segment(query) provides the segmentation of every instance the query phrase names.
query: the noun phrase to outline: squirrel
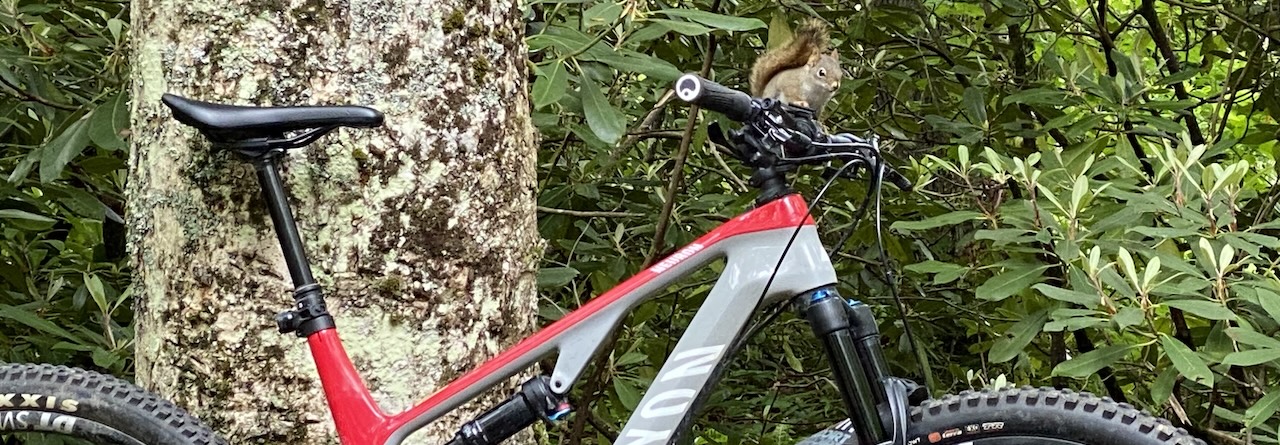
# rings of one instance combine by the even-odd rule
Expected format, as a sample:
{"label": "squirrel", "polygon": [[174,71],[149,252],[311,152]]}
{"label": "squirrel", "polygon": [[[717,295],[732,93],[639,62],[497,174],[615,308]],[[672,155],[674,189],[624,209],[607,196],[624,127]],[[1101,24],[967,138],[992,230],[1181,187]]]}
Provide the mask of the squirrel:
{"label": "squirrel", "polygon": [[753,65],[749,80],[753,96],[774,98],[786,103],[807,108],[820,112],[839,86],[842,74],[839,62],[839,55],[835,49],[825,53],[830,43],[828,26],[819,19],[809,19],[800,25],[791,40],[762,54]]}

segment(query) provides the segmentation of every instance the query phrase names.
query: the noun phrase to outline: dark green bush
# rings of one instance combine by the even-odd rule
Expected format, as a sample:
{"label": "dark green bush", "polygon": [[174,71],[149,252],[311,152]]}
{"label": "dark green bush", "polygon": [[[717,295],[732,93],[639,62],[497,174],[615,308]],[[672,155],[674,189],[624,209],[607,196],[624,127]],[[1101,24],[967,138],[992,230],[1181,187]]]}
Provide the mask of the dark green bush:
{"label": "dark green bush", "polygon": [[0,282],[0,359],[11,362],[36,361],[95,368],[123,375],[130,374],[132,329],[122,214],[128,144],[124,141],[128,128],[126,43],[128,16],[125,3],[110,1],[11,1],[0,4],[0,173]]}

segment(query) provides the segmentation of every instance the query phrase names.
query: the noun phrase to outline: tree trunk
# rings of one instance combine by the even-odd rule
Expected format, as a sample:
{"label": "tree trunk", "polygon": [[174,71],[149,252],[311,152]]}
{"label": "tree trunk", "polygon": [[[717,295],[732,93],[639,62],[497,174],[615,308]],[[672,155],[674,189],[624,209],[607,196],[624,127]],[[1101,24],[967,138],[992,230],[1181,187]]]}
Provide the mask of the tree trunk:
{"label": "tree trunk", "polygon": [[[516,2],[464,0],[135,0],[133,4],[133,142],[128,191],[129,238],[137,299],[137,380],[206,420],[233,443],[336,443],[332,423],[304,340],[276,333],[273,316],[292,305],[290,280],[251,166],[225,151],[213,150],[194,130],[173,120],[159,98],[166,92],[202,100],[250,105],[357,104],[372,106],[386,113],[385,128],[340,131],[286,157],[283,172],[306,248],[352,358],[386,412],[400,412],[525,334],[533,327],[536,300],[534,277],[541,248],[534,217],[536,137],[529,116],[522,26]],[[447,419],[432,426],[432,443],[458,426]]]}

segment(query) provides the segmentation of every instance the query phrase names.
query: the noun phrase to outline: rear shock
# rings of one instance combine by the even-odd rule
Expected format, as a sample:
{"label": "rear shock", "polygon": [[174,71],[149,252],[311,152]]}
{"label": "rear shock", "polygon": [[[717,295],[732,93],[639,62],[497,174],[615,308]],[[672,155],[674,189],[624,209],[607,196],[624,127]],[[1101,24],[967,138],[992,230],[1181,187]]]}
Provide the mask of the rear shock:
{"label": "rear shock", "polygon": [[537,376],[523,383],[519,392],[500,404],[462,426],[448,445],[495,445],[533,424],[539,420],[556,421],[572,410],[565,396],[557,394],[551,390],[548,376]]}

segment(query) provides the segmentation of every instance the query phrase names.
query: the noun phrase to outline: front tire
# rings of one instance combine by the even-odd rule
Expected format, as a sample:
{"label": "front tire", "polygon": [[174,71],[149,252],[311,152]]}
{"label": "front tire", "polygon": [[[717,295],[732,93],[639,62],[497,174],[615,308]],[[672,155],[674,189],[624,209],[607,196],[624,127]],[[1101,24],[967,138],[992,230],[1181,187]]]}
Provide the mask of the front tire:
{"label": "front tire", "polygon": [[[1205,445],[1201,441],[1164,419],[1152,416],[1125,403],[1117,403],[1108,398],[1099,398],[1090,394],[1049,388],[1023,388],[992,391],[969,391],[926,401],[912,409],[906,438],[908,445],[1062,445],[1073,444],[1096,445],[1124,444],[1141,445]],[[857,445],[857,440],[846,420],[803,441],[801,445]]]}
{"label": "front tire", "polygon": [[122,380],[94,372],[60,366],[29,364],[0,364],[0,434],[7,438],[6,443],[76,443],[146,445],[223,445],[227,444],[201,422],[170,402]]}

